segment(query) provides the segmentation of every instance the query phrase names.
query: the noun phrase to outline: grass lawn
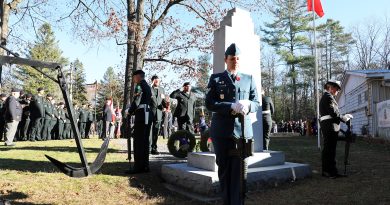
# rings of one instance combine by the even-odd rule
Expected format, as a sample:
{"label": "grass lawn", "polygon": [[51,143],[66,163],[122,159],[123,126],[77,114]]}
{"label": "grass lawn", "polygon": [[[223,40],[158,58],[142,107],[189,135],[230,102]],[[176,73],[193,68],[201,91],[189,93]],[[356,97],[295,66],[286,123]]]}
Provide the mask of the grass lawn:
{"label": "grass lawn", "polygon": [[[161,155],[151,162],[151,172],[147,174],[133,175],[125,175],[124,171],[128,169],[127,155],[115,140],[111,142],[105,163],[99,173],[86,178],[71,178],[61,173],[45,158],[44,154],[75,166],[81,166],[74,140],[64,140],[62,141],[28,142],[17,142],[17,147],[10,147],[0,146],[0,199],[10,200],[12,204],[143,204],[202,204],[170,192],[163,187],[161,178],[159,177],[161,164],[175,162],[175,158]],[[390,143],[380,143],[364,140],[359,140],[351,146],[350,163],[348,167],[349,178],[329,179],[320,176],[320,153],[316,147],[316,139],[312,137],[302,137],[287,135],[279,135],[272,138],[270,147],[274,150],[280,150],[285,152],[287,161],[311,164],[313,171],[313,177],[291,183],[280,184],[257,191],[249,193],[248,204],[390,204]],[[101,145],[102,141],[95,138],[83,141],[89,163],[93,161]],[[342,141],[338,146],[338,163],[340,171],[343,171],[343,160],[344,144]]]}

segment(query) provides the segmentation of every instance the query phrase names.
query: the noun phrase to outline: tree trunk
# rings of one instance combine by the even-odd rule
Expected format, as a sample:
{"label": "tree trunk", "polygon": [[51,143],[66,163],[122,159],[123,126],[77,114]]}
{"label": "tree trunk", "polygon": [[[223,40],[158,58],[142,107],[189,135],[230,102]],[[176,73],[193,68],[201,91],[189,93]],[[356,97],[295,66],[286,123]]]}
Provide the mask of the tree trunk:
{"label": "tree trunk", "polygon": [[122,113],[124,117],[124,113],[127,107],[130,103],[130,99],[132,99],[133,95],[134,85],[131,78],[133,70],[134,53],[134,28],[132,27],[134,24],[134,12],[135,10],[134,5],[134,0],[127,0],[127,7],[128,5],[127,14],[127,49],[126,60],[125,75],[124,96]]}

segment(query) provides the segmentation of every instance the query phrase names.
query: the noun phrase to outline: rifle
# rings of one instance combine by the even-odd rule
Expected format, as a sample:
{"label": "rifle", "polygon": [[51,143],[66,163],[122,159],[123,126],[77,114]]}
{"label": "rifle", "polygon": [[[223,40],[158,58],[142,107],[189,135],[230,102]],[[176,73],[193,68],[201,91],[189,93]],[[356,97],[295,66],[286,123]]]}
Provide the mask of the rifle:
{"label": "rifle", "polygon": [[125,132],[127,133],[125,133],[127,140],[127,144],[128,156],[129,164],[132,158],[131,153],[132,149],[131,148],[132,144],[131,143],[131,139],[133,136],[133,127],[131,125],[131,115],[127,115],[125,123],[126,124],[125,127]]}
{"label": "rifle", "polygon": [[346,122],[347,128],[347,130],[345,131],[341,130],[341,131],[344,135],[344,137],[338,137],[338,141],[345,141],[345,145],[344,160],[344,175],[348,174],[347,173],[347,165],[349,164],[348,160],[349,156],[350,144],[355,142],[356,138],[356,135],[353,134],[351,130],[352,128],[351,118],[350,120]]}
{"label": "rifle", "polygon": [[245,125],[244,127],[245,121],[245,115],[241,114],[239,114],[239,120],[241,124],[241,132],[242,130],[241,136],[238,140],[237,146],[238,144],[239,155],[241,159],[240,164],[240,194],[242,198],[244,205],[247,189],[246,190],[247,181],[247,168],[245,160],[247,157],[252,156],[252,139],[246,139],[245,136]]}

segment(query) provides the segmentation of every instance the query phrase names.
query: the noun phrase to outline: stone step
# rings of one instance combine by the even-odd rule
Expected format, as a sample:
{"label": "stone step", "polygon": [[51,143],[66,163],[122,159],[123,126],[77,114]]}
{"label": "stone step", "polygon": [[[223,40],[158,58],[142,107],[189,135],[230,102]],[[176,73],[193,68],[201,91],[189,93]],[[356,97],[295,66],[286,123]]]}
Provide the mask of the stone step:
{"label": "stone step", "polygon": [[[283,152],[281,151],[266,151],[262,152],[255,152],[254,155],[248,158],[248,168],[262,167],[279,165],[283,165],[285,161],[285,156]],[[216,158],[214,153],[208,152],[192,152],[194,153],[189,153],[188,156],[187,160],[188,166],[206,170],[211,171],[217,171],[218,167],[216,164]]]}
{"label": "stone step", "polygon": [[[166,183],[176,187],[181,190],[191,193],[195,193],[207,196],[217,196],[219,189],[219,182],[217,172],[197,168],[189,166],[185,163],[179,163],[177,164],[167,164],[162,166],[161,174]],[[262,167],[249,168],[247,181],[249,190],[256,190],[264,186],[267,186],[271,184],[293,181],[298,179],[302,179],[311,175],[311,169],[309,165],[286,162],[282,165]]]}

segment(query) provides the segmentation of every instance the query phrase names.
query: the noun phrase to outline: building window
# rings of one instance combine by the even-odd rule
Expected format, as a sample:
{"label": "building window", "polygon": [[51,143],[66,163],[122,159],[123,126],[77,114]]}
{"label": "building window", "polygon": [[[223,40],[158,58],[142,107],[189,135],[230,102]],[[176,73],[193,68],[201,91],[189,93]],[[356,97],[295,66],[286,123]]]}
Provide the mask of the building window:
{"label": "building window", "polygon": [[362,103],[361,94],[359,94],[358,97],[358,105],[360,105]]}
{"label": "building window", "polygon": [[367,101],[368,101],[368,91],[367,89],[364,93],[364,100]]}

